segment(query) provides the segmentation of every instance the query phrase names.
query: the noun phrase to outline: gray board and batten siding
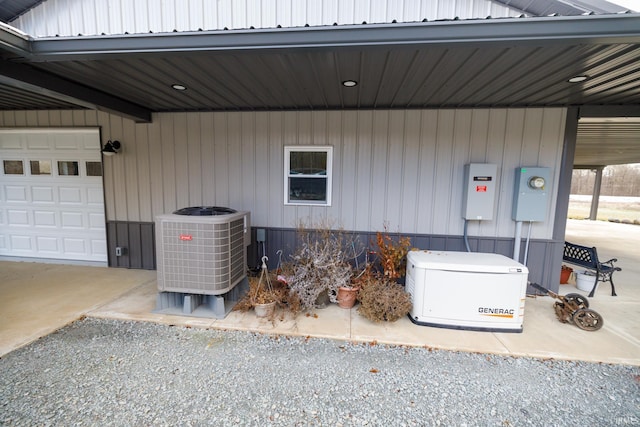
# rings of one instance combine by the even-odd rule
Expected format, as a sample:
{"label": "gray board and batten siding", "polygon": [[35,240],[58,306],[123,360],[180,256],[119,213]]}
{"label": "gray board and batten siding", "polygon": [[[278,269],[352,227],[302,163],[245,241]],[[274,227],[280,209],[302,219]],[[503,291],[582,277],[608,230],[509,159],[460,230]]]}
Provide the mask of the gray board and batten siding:
{"label": "gray board and batten siding", "polygon": [[[554,288],[553,270],[559,270],[561,256],[557,257],[557,246],[562,244],[554,235],[556,205],[567,110],[563,108],[518,108],[514,109],[400,110],[164,113],[154,114],[152,123],[137,123],[119,116],[96,111],[0,111],[0,127],[100,127],[103,145],[109,139],[122,141],[121,154],[104,158],[104,188],[110,265],[134,268],[154,268],[148,256],[154,253],[152,231],[154,217],[186,206],[215,205],[251,211],[253,227],[267,229],[268,254],[275,260],[275,251],[293,246],[298,221],[314,222],[327,217],[346,230],[363,233],[362,241],[388,223],[389,230],[413,237],[415,247],[437,250],[463,250],[462,238],[464,223],[462,217],[463,167],[468,162],[498,164],[498,189],[494,220],[469,222],[472,250],[512,254],[515,225],[511,212],[516,166],[543,166],[551,168],[552,186],[546,221],[533,224],[529,257],[531,279]],[[284,147],[289,145],[330,145],[334,147],[333,204],[329,207],[285,206],[283,202]],[[115,258],[113,253],[115,246],[127,247],[127,256]],[[255,245],[250,248],[249,262],[253,265],[257,251]]]}

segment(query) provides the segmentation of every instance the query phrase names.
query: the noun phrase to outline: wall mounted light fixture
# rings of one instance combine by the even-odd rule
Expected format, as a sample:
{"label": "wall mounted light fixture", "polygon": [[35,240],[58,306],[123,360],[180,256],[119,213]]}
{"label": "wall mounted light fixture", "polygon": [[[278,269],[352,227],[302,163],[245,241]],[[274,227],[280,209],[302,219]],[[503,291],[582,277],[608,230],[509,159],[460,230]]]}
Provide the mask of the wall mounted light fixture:
{"label": "wall mounted light fixture", "polygon": [[112,156],[118,153],[121,147],[121,143],[117,140],[113,141],[109,140],[107,142],[102,149],[102,153],[107,156]]}

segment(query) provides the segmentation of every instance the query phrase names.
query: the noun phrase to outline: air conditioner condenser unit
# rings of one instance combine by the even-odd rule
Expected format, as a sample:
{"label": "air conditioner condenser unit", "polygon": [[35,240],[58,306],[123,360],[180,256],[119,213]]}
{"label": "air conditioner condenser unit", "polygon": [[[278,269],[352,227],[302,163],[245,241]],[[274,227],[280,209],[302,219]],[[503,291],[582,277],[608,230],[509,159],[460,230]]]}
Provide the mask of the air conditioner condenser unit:
{"label": "air conditioner condenser unit", "polygon": [[[225,305],[225,299],[236,299],[239,291],[234,288],[241,283],[246,284],[247,257],[246,250],[251,241],[249,212],[243,212],[221,207],[191,207],[181,209],[171,214],[160,215],[156,217],[157,284],[160,292],[158,298],[157,311],[172,314],[192,314],[201,306],[208,306],[213,310],[216,317],[223,317],[230,309],[229,300]],[[173,306],[183,306],[182,312],[172,313]],[[205,313],[201,317],[209,317],[209,313]]]}

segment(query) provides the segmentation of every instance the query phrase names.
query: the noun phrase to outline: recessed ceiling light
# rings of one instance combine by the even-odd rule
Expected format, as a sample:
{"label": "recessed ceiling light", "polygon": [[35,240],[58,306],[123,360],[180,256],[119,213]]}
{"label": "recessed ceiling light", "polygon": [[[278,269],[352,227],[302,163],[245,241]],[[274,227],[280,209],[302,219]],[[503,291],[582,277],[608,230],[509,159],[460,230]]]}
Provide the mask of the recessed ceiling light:
{"label": "recessed ceiling light", "polygon": [[183,91],[187,89],[186,86],[179,84],[173,84],[171,87],[176,90]]}
{"label": "recessed ceiling light", "polygon": [[352,80],[346,80],[342,82],[342,85],[346,87],[353,87],[357,86],[358,83],[356,81]]}
{"label": "recessed ceiling light", "polygon": [[569,79],[568,82],[573,83],[577,83],[582,82],[588,79],[588,77],[583,75],[579,75],[581,76],[576,76]]}

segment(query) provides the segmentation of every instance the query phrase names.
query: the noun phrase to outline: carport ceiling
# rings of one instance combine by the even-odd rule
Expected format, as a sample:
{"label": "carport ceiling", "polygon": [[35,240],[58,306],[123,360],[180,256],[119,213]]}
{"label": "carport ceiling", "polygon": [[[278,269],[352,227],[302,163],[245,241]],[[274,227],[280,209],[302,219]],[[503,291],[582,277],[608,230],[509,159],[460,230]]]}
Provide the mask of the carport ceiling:
{"label": "carport ceiling", "polygon": [[[625,114],[638,114],[640,105],[640,14],[428,22],[424,23],[343,26],[279,29],[37,39],[26,42],[23,38],[5,33],[0,42],[0,93],[10,93],[0,103],[0,109],[33,109],[68,108],[71,102],[80,107],[113,111],[140,121],[149,121],[151,112],[346,109],[469,108],[544,106],[614,106]],[[583,74],[589,78],[582,83],[569,83],[569,78]],[[353,87],[342,86],[347,79],[358,83]],[[172,88],[175,83],[185,86],[187,90],[179,91]]]}
{"label": "carport ceiling", "polygon": [[640,117],[632,118],[584,118],[580,120],[578,127],[577,146],[574,161],[574,167],[601,166],[634,163],[640,163]]}

